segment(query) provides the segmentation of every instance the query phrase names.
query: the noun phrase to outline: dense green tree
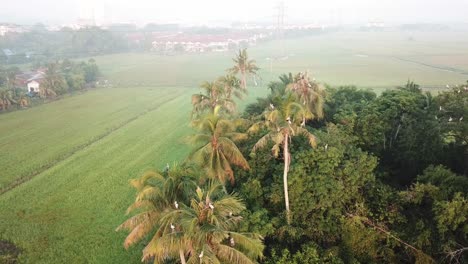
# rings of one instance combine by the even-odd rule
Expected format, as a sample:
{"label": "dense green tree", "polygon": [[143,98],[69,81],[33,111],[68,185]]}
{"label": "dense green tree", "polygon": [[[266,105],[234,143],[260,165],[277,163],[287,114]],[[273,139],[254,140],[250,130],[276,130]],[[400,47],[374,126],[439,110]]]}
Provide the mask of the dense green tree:
{"label": "dense green tree", "polygon": [[378,156],[381,160],[380,166],[382,171],[390,172],[388,180],[395,184],[406,185],[412,182],[419,173],[430,164],[437,161],[443,146],[443,139],[440,134],[439,124],[435,117],[437,107],[429,93],[424,94],[419,90],[402,88],[383,92],[379,97],[368,104],[361,112],[356,121],[354,132],[360,139],[360,146]]}

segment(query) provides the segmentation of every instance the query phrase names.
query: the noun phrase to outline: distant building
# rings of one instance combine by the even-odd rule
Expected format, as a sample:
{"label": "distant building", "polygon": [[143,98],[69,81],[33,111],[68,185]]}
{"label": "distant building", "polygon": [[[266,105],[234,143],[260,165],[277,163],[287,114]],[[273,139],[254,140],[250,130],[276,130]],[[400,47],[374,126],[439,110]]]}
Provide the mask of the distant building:
{"label": "distant building", "polygon": [[28,92],[30,92],[39,93],[40,91],[40,82],[35,80],[33,80],[27,83],[27,88]]}
{"label": "distant building", "polygon": [[11,24],[0,24],[0,37],[4,36],[9,33],[23,33],[29,31],[24,27],[19,25]]}
{"label": "distant building", "polygon": [[159,34],[153,35],[152,50],[158,52],[168,53],[179,52],[197,53],[206,52],[223,52],[240,48],[256,45],[258,40],[266,39],[269,36],[265,34],[258,34],[250,35],[243,33],[235,33],[219,35],[201,34],[189,34],[179,33],[177,34]]}
{"label": "distant building", "polygon": [[42,84],[45,78],[45,71],[43,70],[36,70],[38,71],[24,72],[16,76],[16,84],[21,87],[24,87],[28,92],[39,93],[41,88],[41,84]]}

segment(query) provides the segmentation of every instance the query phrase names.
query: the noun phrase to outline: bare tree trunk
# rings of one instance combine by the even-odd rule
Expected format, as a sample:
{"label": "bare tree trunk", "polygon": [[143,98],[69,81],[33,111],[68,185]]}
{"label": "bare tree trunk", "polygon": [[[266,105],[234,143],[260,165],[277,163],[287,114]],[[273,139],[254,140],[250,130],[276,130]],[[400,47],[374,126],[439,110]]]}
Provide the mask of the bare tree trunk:
{"label": "bare tree trunk", "polygon": [[183,250],[181,249],[180,248],[179,253],[181,261],[182,264],[186,264],[185,256]]}
{"label": "bare tree trunk", "polygon": [[287,223],[290,224],[290,211],[289,202],[288,183],[288,178],[287,180],[290,162],[290,156],[288,144],[289,142],[289,136],[290,135],[286,134],[284,140],[283,152],[284,154],[284,168],[283,181],[284,189],[285,203],[286,211]]}

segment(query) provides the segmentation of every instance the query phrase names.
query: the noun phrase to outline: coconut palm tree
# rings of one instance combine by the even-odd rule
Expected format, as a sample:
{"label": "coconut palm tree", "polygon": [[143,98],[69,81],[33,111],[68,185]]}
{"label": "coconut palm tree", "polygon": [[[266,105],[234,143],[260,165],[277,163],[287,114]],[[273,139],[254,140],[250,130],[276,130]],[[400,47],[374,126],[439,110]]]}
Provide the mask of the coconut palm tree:
{"label": "coconut palm tree", "polygon": [[300,135],[305,136],[312,147],[316,147],[316,137],[299,124],[304,120],[308,120],[312,118],[311,113],[301,104],[297,102],[292,94],[288,94],[281,102],[279,105],[271,105],[268,110],[264,112],[264,121],[255,123],[248,131],[255,134],[263,128],[266,128],[268,132],[264,136],[260,138],[254,146],[251,152],[256,152],[259,148],[264,148],[269,142],[273,142],[272,152],[275,157],[279,157],[282,148],[284,163],[283,179],[286,214],[288,223],[290,223],[290,211],[288,187],[288,176],[291,160],[291,155],[289,149],[289,145],[292,137]]}
{"label": "coconut palm tree", "polygon": [[196,94],[192,95],[192,103],[193,107],[192,114],[192,119],[195,115],[198,117],[207,112],[212,113],[217,106],[221,107],[222,111],[229,113],[233,113],[235,110],[235,105],[234,101],[226,96],[225,86],[218,80],[211,82],[203,82],[200,86],[204,93]]}
{"label": "coconut palm tree", "polygon": [[12,105],[16,103],[16,101],[12,98],[12,94],[11,90],[7,89],[1,89],[0,92],[0,109],[2,110],[6,110]]}
{"label": "coconut palm tree", "polygon": [[262,257],[264,248],[260,236],[256,234],[243,234],[235,231],[242,218],[238,215],[246,208],[237,196],[226,194],[223,190],[223,185],[216,181],[208,182],[206,189],[197,188],[194,196],[187,205],[182,204],[178,210],[173,210],[166,213],[160,218],[158,230],[162,235],[156,239],[153,238],[144,251],[144,260],[153,257],[157,263],[164,261],[169,255],[174,257],[178,254],[182,263],[231,263],[246,264],[255,263],[255,260]]}
{"label": "coconut palm tree", "polygon": [[246,90],[242,89],[240,80],[234,75],[232,74],[228,74],[225,76],[221,76],[218,80],[221,84],[222,85],[227,99],[231,99],[234,97],[232,96],[242,99],[244,93],[245,94],[246,94]]}
{"label": "coconut palm tree", "polygon": [[[308,72],[303,73],[301,72],[294,77],[292,82],[287,85],[287,90],[292,91],[297,97],[298,102],[304,105],[307,110],[311,113],[313,119],[319,119],[323,118],[324,91],[324,89],[315,80],[311,81],[308,75]],[[302,126],[305,126],[305,120],[302,121]]]}
{"label": "coconut palm tree", "polygon": [[21,89],[17,89],[15,93],[16,94],[15,99],[17,106],[23,108],[27,107],[29,104],[28,98],[26,94]]}
{"label": "coconut palm tree", "polygon": [[[146,172],[141,178],[132,180],[131,184],[138,191],[135,201],[127,210],[127,214],[137,211],[138,213],[127,220],[116,229],[130,231],[124,243],[124,247],[128,249],[132,245],[136,243],[148,235],[156,228],[160,228],[159,220],[166,212],[179,209],[180,204],[190,201],[196,187],[196,183],[195,170],[188,166],[182,167],[177,165],[163,173],[151,171]],[[144,250],[143,260],[155,255],[155,250],[149,244]],[[159,230],[153,235],[153,240],[157,239],[164,235],[164,230]]]}
{"label": "coconut palm tree", "polygon": [[254,234],[242,234],[235,232],[236,225],[242,218],[238,215],[246,208],[236,196],[224,194],[222,184],[211,182],[205,191],[195,185],[194,170],[188,167],[180,167],[176,166],[164,173],[147,172],[140,179],[132,180],[132,184],[138,191],[135,202],[128,208],[128,212],[137,211],[137,213],[116,229],[130,231],[123,245],[127,248],[148,235],[152,235],[151,240],[143,250],[143,261],[154,259],[154,263],[160,263],[166,260],[180,259],[180,263],[219,263],[220,261],[232,263],[254,263],[251,259],[255,259],[262,256],[263,246],[259,236]]}
{"label": "coconut palm tree", "polygon": [[58,64],[52,63],[48,66],[47,70],[43,84],[41,86],[40,97],[54,97],[58,94],[64,93],[67,87],[67,84],[64,78],[60,73],[58,68]]}
{"label": "coconut palm tree", "polygon": [[259,69],[256,65],[256,64],[255,60],[249,60],[247,52],[247,51],[246,47],[245,49],[239,50],[239,52],[233,60],[235,63],[235,65],[227,71],[231,73],[236,75],[239,74],[241,75],[241,88],[246,91],[247,89],[247,83],[246,81],[247,75],[256,75]]}
{"label": "coconut palm tree", "polygon": [[249,165],[236,145],[235,142],[246,139],[248,134],[236,132],[236,128],[243,121],[239,120],[233,121],[223,118],[220,114],[220,108],[218,105],[212,113],[207,115],[202,119],[193,122],[194,127],[198,132],[190,138],[190,143],[196,147],[188,158],[205,168],[209,177],[218,179],[223,185],[228,178],[233,185],[234,183],[234,177],[232,167],[234,165],[246,170],[250,169]]}

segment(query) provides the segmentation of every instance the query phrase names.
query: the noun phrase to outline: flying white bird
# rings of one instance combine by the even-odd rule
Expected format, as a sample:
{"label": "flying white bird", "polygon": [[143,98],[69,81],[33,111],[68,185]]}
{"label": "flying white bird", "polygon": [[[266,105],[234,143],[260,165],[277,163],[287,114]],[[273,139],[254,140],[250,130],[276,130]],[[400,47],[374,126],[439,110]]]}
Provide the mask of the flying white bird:
{"label": "flying white bird", "polygon": [[201,253],[200,252],[199,257],[200,259],[203,258],[204,252],[202,250]]}
{"label": "flying white bird", "polygon": [[174,204],[175,208],[178,209],[179,205],[177,201],[175,201]]}
{"label": "flying white bird", "polygon": [[450,116],[448,122],[452,122],[453,118],[452,120],[452,116],[451,118]]}
{"label": "flying white bird", "polygon": [[212,211],[214,208],[214,206],[210,201],[209,206]]}

